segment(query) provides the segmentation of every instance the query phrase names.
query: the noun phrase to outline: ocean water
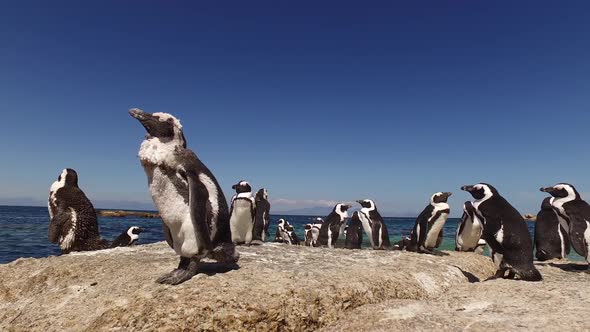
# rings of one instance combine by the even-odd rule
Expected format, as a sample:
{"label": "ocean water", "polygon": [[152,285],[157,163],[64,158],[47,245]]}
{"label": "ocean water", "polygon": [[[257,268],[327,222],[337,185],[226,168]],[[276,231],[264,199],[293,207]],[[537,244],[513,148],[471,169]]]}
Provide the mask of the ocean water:
{"label": "ocean water", "polygon": [[[60,254],[60,249],[56,244],[50,243],[47,237],[49,219],[47,208],[41,207],[0,206],[0,263],[6,263],[22,257],[44,257]],[[144,244],[158,242],[164,240],[160,219],[130,217],[122,218],[107,218],[99,217],[99,223],[100,233],[103,238],[112,240],[129,227],[134,225],[139,226],[147,230],[140,235],[139,244]],[[409,234],[415,222],[415,218],[384,218],[392,243],[399,241],[402,237]],[[270,241],[274,240],[277,222],[281,217],[293,225],[298,236],[303,242],[304,236],[303,225],[309,223],[315,216],[271,215],[271,224],[269,228],[270,237],[265,240]],[[449,218],[444,227],[444,240],[440,250],[453,250],[455,231],[459,218]],[[532,236],[534,229],[534,223],[527,223]],[[364,234],[364,246],[368,246],[368,238]],[[572,258],[581,259],[579,255],[572,254]]]}

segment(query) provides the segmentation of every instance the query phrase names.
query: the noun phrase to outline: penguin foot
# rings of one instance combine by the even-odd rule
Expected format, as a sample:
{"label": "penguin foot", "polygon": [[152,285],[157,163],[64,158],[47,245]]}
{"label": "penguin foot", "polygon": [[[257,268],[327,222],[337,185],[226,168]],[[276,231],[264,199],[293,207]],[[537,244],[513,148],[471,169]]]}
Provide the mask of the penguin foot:
{"label": "penguin foot", "polygon": [[208,256],[213,259],[221,263],[228,264],[234,264],[238,262],[239,258],[239,254],[236,250],[234,243],[222,243],[213,249]]}
{"label": "penguin foot", "polygon": [[186,281],[190,279],[197,274],[197,271],[199,260],[195,258],[191,259],[182,256],[178,268],[174,270],[169,273],[163,275],[156,280],[156,282],[162,284],[177,285]]}

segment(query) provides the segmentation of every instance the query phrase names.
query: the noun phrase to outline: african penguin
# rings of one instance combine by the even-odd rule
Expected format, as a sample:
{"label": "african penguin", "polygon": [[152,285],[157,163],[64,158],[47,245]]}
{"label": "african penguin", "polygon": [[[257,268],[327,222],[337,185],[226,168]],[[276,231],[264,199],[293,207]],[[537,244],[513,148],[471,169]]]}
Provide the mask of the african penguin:
{"label": "african penguin", "polygon": [[325,220],[320,229],[318,240],[318,244],[322,246],[327,246],[330,248],[334,248],[339,237],[344,230],[346,223],[346,218],[349,216],[347,211],[351,206],[351,205],[339,203],[340,204],[336,204],[332,211]]}
{"label": "african penguin", "polygon": [[569,236],[559,222],[558,217],[551,204],[552,198],[547,196],[542,202],[541,209],[537,214],[535,225],[534,239],[535,249],[535,257],[540,261],[544,261],[552,259],[559,259],[566,258],[570,251]]}
{"label": "african penguin", "polygon": [[503,198],[493,186],[485,183],[480,183],[461,187],[461,190],[469,192],[474,199],[473,206],[478,217],[483,223],[482,237],[490,247],[493,261],[497,264],[498,270],[493,278],[505,277],[505,271],[510,272],[506,278],[513,278],[517,275],[520,280],[535,281],[542,281],[542,276],[533,264],[533,248],[527,225],[522,216],[507,200]]}
{"label": "african penguin", "polygon": [[569,236],[569,240],[571,245],[577,253],[586,259],[590,266],[590,205],[585,201],[581,197],[573,185],[565,183],[561,183],[551,187],[541,188],[541,191],[546,192],[553,196],[551,203],[554,210],[557,214],[561,225],[565,229]]}
{"label": "african penguin", "polygon": [[359,215],[363,228],[371,243],[372,249],[385,249],[391,247],[387,228],[380,214],[377,210],[375,203],[371,199],[357,200],[357,201],[362,207],[359,213]]}
{"label": "african penguin", "polygon": [[230,220],[230,224],[232,241],[236,244],[245,244],[249,245],[252,240],[255,214],[255,201],[252,195],[252,189],[248,182],[243,180],[231,187],[236,190],[236,195],[233,196],[231,204]]}
{"label": "african penguin", "polygon": [[191,278],[197,273],[198,265],[201,259],[208,257],[222,263],[233,264],[240,258],[232,242],[227,202],[220,186],[212,173],[187,146],[180,121],[170,114],[164,113],[147,113],[137,109],[131,109],[129,114],[141,123],[148,133],[140,146],[139,157],[147,177],[149,189],[153,200],[160,213],[163,222],[164,234],[166,241],[180,257],[178,268],[158,278],[156,282],[164,284],[179,284]]}
{"label": "african penguin", "polygon": [[305,235],[304,241],[304,245],[307,246],[313,247],[317,246],[317,242],[319,235],[320,230],[323,223],[323,219],[318,217],[319,218],[315,218],[313,223],[306,224],[304,227]]}
{"label": "african penguin", "polygon": [[481,236],[483,229],[483,225],[477,215],[473,205],[469,200],[463,204],[463,214],[460,222],[457,227],[455,243],[456,243],[455,251],[463,251],[470,252],[477,251],[481,247],[480,242]]}
{"label": "african penguin", "polygon": [[[98,223],[95,209],[90,201],[78,186],[78,176],[76,171],[68,168],[63,170],[56,181],[51,185],[48,203],[48,210],[50,218],[48,237],[51,242],[59,244],[62,253],[66,254],[73,251],[84,251],[99,250],[114,247],[117,240],[113,243],[100,237]],[[117,243],[117,246],[127,246],[133,243]],[[123,234],[127,234],[126,230]]]}
{"label": "african penguin", "polygon": [[361,220],[359,216],[360,212],[359,211],[355,211],[352,216],[350,222],[348,223],[345,240],[345,248],[350,249],[361,249],[361,245],[363,240],[363,226]]}
{"label": "african penguin", "polygon": [[119,247],[124,246],[130,246],[135,245],[139,238],[139,234],[144,231],[144,229],[136,226],[132,226],[126,231],[125,231],[114,240],[111,244],[111,248]]}
{"label": "african penguin", "polygon": [[268,200],[268,193],[266,189],[262,188],[256,193],[255,198],[255,217],[254,221],[252,237],[253,243],[260,243],[265,241],[266,236],[268,236],[268,229],[270,222],[270,204]]}
{"label": "african penguin", "polygon": [[275,242],[283,243],[288,244],[295,245],[299,245],[300,241],[294,230],[293,226],[289,224],[285,219],[279,219],[276,232],[275,238]]}
{"label": "african penguin", "polygon": [[431,197],[430,202],[417,218],[413,229],[410,236],[410,242],[405,250],[431,254],[442,254],[432,250],[440,246],[443,239],[443,228],[450,212],[450,208],[447,202],[448,197],[453,194],[449,192],[436,192]]}

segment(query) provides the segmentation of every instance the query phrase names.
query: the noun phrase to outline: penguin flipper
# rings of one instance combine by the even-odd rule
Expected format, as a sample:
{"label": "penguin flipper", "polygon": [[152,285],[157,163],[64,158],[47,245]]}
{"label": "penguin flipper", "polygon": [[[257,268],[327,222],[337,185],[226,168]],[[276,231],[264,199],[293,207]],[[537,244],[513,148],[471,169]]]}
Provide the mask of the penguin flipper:
{"label": "penguin flipper", "polygon": [[436,248],[440,247],[441,243],[442,245],[443,239],[443,229],[441,229],[441,232],[440,230],[437,240],[435,248],[436,246]]}
{"label": "penguin flipper", "polygon": [[375,222],[371,224],[371,234],[374,245],[373,249],[381,249],[382,246],[380,245],[381,239],[380,235],[380,231],[379,231],[382,226],[382,225],[377,222]]}
{"label": "penguin flipper", "polygon": [[61,235],[63,226],[70,220],[71,214],[67,211],[60,211],[54,215],[49,224],[48,234],[48,238],[50,242],[54,243],[58,243]]}
{"label": "penguin flipper", "polygon": [[170,229],[167,226],[164,222],[162,222],[163,230],[164,237],[169,246],[173,249],[174,248],[173,244],[173,240]]}
{"label": "penguin flipper", "polygon": [[197,180],[198,176],[192,172],[186,172],[189,192],[189,203],[190,217],[195,231],[195,235],[197,242],[198,254],[199,256],[205,254],[212,249],[211,239],[209,231],[209,225],[207,221],[207,204],[209,197],[208,191],[204,184]]}

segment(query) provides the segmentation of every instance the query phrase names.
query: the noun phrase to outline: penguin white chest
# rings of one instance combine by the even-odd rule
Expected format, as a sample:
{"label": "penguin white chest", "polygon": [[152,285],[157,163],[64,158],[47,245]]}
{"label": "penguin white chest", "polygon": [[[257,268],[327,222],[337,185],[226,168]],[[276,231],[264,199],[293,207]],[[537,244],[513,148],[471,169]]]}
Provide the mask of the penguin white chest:
{"label": "penguin white chest", "polygon": [[447,213],[442,213],[432,224],[432,225],[428,231],[428,232],[424,245],[427,248],[432,248],[436,247],[437,240],[439,235],[442,230],[447,219],[448,215]]}
{"label": "penguin white chest", "polygon": [[252,203],[250,200],[242,199],[235,199],[233,203],[233,207],[232,212],[230,219],[230,225],[232,237],[232,242],[244,242],[249,243],[252,237],[253,223],[252,212]]}
{"label": "penguin white chest", "polygon": [[188,183],[174,173],[166,173],[160,168],[154,167],[146,168],[146,172],[148,176],[149,188],[154,202],[160,213],[162,220],[169,229],[173,240],[173,247],[176,253],[185,257],[191,257],[197,254],[198,248],[195,231],[190,212],[188,190]]}

